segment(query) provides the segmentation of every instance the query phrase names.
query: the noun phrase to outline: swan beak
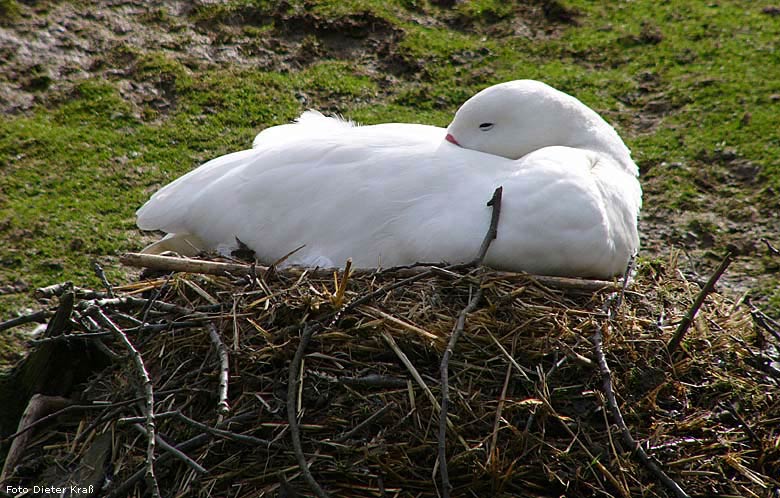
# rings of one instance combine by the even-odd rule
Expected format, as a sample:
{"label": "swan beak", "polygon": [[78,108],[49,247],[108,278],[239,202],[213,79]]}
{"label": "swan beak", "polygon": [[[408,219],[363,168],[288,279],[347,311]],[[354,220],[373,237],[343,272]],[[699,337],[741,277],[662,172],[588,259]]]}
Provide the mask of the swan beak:
{"label": "swan beak", "polygon": [[460,145],[454,137],[453,135],[448,133],[445,138],[445,140],[455,145],[460,146]]}

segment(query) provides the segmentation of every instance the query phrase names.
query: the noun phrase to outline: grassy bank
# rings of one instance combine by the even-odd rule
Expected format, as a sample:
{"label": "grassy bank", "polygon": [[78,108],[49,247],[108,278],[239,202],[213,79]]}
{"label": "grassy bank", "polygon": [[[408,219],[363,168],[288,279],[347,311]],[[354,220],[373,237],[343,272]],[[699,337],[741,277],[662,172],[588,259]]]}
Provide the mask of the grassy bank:
{"label": "grassy bank", "polygon": [[[3,318],[32,303],[29,290],[63,280],[98,286],[89,262],[111,262],[123,251],[138,250],[149,240],[134,227],[134,212],[155,189],[214,156],[249,147],[254,134],[268,126],[287,122],[307,107],[336,112],[362,122],[413,121],[445,125],[463,100],[488,84],[518,78],[537,78],[579,97],[616,125],[640,165],[645,196],[643,220],[643,259],[659,258],[675,247],[684,249],[703,275],[727,247],[739,256],[729,281],[737,291],[748,290],[779,310],[778,259],[766,255],[761,236],[780,243],[780,144],[776,117],[780,108],[780,55],[774,47],[780,34],[778,11],[761,2],[620,2],[598,5],[584,1],[517,3],[484,0],[442,7],[443,2],[402,0],[335,2],[233,2],[176,12],[174,4],[149,9],[143,3],[97,8],[86,2],[3,3],[0,11],[5,29],[20,43],[5,48],[0,79],[4,116],[0,123],[0,305]],[[56,42],[28,57],[22,48],[45,42],[42,32]],[[123,280],[122,271],[109,264],[109,279]]]}

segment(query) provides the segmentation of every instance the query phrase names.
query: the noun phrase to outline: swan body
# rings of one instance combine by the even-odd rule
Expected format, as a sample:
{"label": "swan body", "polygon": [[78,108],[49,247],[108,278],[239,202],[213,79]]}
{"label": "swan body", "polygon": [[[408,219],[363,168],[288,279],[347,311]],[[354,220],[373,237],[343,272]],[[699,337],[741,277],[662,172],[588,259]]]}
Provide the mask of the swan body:
{"label": "swan body", "polygon": [[252,249],[261,262],[271,263],[303,245],[286,260],[286,264],[327,267],[342,266],[351,257],[355,267],[389,267],[423,261],[465,262],[475,258],[490,222],[491,208],[486,205],[496,187],[504,186],[497,236],[483,261],[494,268],[541,274],[606,278],[623,273],[630,258],[638,249],[637,219],[642,199],[635,165],[615,130],[581,102],[538,81],[519,80],[487,88],[464,103],[447,129],[423,125],[396,123],[362,126],[307,110],[295,123],[269,128],[258,135],[251,149],[215,158],[159,190],[137,213],[138,226],[145,230],[161,230],[169,234],[144,250],[153,254],[169,250],[191,255],[207,248],[227,251],[236,247],[238,239]]}

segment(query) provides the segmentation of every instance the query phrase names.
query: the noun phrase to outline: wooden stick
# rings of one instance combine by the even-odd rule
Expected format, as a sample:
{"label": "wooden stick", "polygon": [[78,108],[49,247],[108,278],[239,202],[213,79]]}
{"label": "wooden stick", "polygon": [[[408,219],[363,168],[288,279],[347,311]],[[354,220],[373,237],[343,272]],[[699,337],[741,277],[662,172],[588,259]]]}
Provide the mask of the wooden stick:
{"label": "wooden stick", "polygon": [[154,416],[154,388],[140,353],[129,340],[125,333],[97,306],[93,306],[85,310],[87,314],[94,315],[100,323],[114,333],[131,356],[143,387],[145,402],[145,428],[147,435],[146,467],[145,474],[146,482],[153,498],[160,498],[160,492],[154,469],[156,434]]}
{"label": "wooden stick", "polygon": [[385,405],[361,422],[353,428],[334,439],[335,442],[342,443],[347,440],[367,426],[372,422],[382,416],[386,412],[397,405],[393,402],[392,402]]}
{"label": "wooden stick", "polygon": [[475,266],[481,266],[492,242],[497,238],[497,229],[500,216],[503,187],[499,186],[495,190],[491,199],[487,202],[487,206],[491,206],[492,208],[490,225],[481,245],[477,256],[472,263]]}
{"label": "wooden stick", "polygon": [[[278,447],[280,443],[250,436],[236,433],[226,430],[213,427],[195,420],[185,415],[178,410],[174,410],[155,414],[155,420],[159,420],[167,418],[175,418],[184,423],[194,428],[216,436],[255,446],[269,447],[274,446]],[[121,425],[132,424],[136,424],[145,420],[145,417],[124,417],[117,420],[117,423]],[[218,421],[217,426],[224,424]]]}
{"label": "wooden stick", "polygon": [[[158,255],[135,253],[124,253],[120,258],[120,262],[129,266],[150,268],[158,270],[229,276],[236,276],[249,274],[250,265],[199,260]],[[267,271],[265,267],[262,268],[258,267],[258,271]]]}
{"label": "wooden stick", "polygon": [[695,316],[702,305],[708,294],[714,290],[715,284],[731,263],[731,253],[727,252],[716,271],[710,277],[696,298],[693,304],[682,319],[673,336],[667,345],[667,351],[670,356],[678,349]]}
{"label": "wooden stick", "polygon": [[317,324],[304,324],[299,345],[289,367],[288,377],[287,406],[289,428],[295,454],[304,479],[315,494],[320,498],[328,498],[329,496],[320,486],[311,473],[302,448],[299,426],[297,416],[298,409],[297,396],[298,388],[300,384],[299,379],[299,374],[301,370],[303,357],[306,349],[314,333],[318,327]]}
{"label": "wooden stick", "polygon": [[780,256],[780,251],[771,244],[768,239],[764,238],[759,239],[767,246],[768,251],[772,254],[776,256]]}
{"label": "wooden stick", "polygon": [[[166,441],[158,434],[156,434],[155,439],[162,449],[172,454],[176,458],[184,462],[188,466],[200,474],[206,474],[208,471],[203,467],[181,451],[177,449]],[[137,423],[133,424],[133,426],[136,430],[148,437],[149,435],[146,429],[141,425]]]}
{"label": "wooden stick", "polygon": [[4,464],[0,473],[0,482],[4,482],[13,472],[16,463],[20,460],[29,441],[32,437],[32,428],[49,419],[52,414],[56,416],[63,413],[63,409],[73,404],[73,400],[57,396],[48,396],[40,394],[34,394],[30,399],[19,422],[17,432],[2,441],[14,438],[6,456]]}
{"label": "wooden stick", "polygon": [[[591,338],[594,352],[602,379],[602,389],[605,395],[615,423],[620,430],[625,444],[636,454],[641,462],[668,488],[674,493],[677,498],[691,498],[688,494],[658,466],[632,436],[623,418],[613,390],[610,370],[603,351],[602,336],[601,329],[597,327],[596,331]],[[607,322],[604,327],[610,327]]]}
{"label": "wooden stick", "polygon": [[[441,385],[441,404],[439,416],[439,429],[438,452],[440,474],[442,483],[442,498],[449,498],[452,487],[449,478],[448,467],[446,455],[446,435],[448,416],[449,393],[448,374],[449,362],[458,339],[464,333],[466,317],[475,310],[482,296],[481,282],[476,291],[466,306],[459,314],[441,361],[440,367]],[[499,186],[495,191],[487,205],[492,207],[491,221],[487,232],[484,238],[477,256],[472,262],[476,267],[481,265],[493,240],[498,236],[497,229],[500,216],[502,192],[503,188]]]}
{"label": "wooden stick", "polygon": [[19,316],[0,323],[0,332],[10,329],[23,324],[35,322],[36,323],[44,323],[53,313],[48,310],[41,310],[35,312]]}
{"label": "wooden stick", "polygon": [[439,416],[439,433],[438,448],[440,473],[442,484],[442,498],[449,498],[452,487],[449,479],[448,468],[446,457],[446,435],[448,411],[449,394],[448,375],[449,360],[453,353],[456,342],[464,330],[466,317],[475,310],[478,303],[482,296],[482,289],[480,286],[474,294],[472,298],[464,309],[459,314],[443,356],[440,367],[441,383],[441,406]]}
{"label": "wooden stick", "polygon": [[[237,277],[251,274],[252,265],[187,259],[175,257],[134,253],[126,253],[119,258],[121,262],[129,266],[149,268],[159,270],[184,272]],[[618,290],[620,286],[611,281],[540,275],[534,275],[521,272],[492,271],[489,278],[528,280],[535,281],[547,287],[565,290],[577,290],[585,292],[608,291]],[[452,274],[451,270],[472,266],[478,258],[469,263],[449,266],[444,269],[433,266],[404,267],[397,270],[388,269],[378,273],[375,268],[352,268],[351,275],[358,276],[377,273],[378,275],[391,273],[395,276],[406,276],[411,279],[408,283],[436,274],[450,278],[459,278],[463,275]],[[329,276],[340,269],[317,269],[307,271],[315,277]],[[308,270],[297,267],[290,267],[281,271],[294,275],[299,275]],[[268,267],[256,266],[256,271],[260,273],[268,270]],[[399,283],[400,286],[407,283]]]}
{"label": "wooden stick", "polygon": [[216,328],[210,321],[207,325],[209,332],[209,336],[217,351],[220,361],[220,369],[218,399],[219,399],[217,408],[218,416],[218,422],[221,422],[224,417],[229,413],[230,409],[228,402],[229,364],[229,359],[227,349],[222,341]]}
{"label": "wooden stick", "polygon": [[106,290],[107,296],[111,298],[115,297],[112,285],[111,285],[106,276],[103,268],[97,261],[93,261],[93,269],[96,275],[100,280]]}

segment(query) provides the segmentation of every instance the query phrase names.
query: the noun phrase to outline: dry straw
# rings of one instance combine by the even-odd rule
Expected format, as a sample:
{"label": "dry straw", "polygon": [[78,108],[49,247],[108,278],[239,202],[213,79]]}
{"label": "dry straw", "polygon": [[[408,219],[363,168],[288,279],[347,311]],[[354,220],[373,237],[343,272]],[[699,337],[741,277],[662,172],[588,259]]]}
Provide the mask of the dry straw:
{"label": "dry straw", "polygon": [[[66,393],[77,408],[26,426],[6,442],[31,434],[6,471],[6,484],[31,485],[41,482],[97,482],[96,496],[146,496],[159,485],[160,496],[337,496],[342,497],[451,496],[769,496],[780,488],[780,379],[769,363],[780,344],[754,325],[750,310],[713,292],[706,298],[673,352],[666,347],[702,290],[671,263],[642,265],[617,308],[613,301],[620,282],[592,284],[503,273],[477,267],[430,271],[412,280],[419,270],[344,273],[259,270],[236,264],[227,271],[170,274],[112,288],[112,296],[65,286],[40,294],[53,310],[64,296],[74,296],[67,329],[37,344],[67,344],[71,353],[90,344],[119,358],[96,364],[89,378]],[[442,359],[448,344],[453,345],[447,365],[447,420],[442,415]],[[664,481],[637,452],[643,453],[679,490]],[[449,342],[461,316],[461,339]],[[301,347],[302,334],[308,334],[309,344]],[[443,475],[452,489],[443,490]],[[642,448],[631,448],[630,437]]]}

